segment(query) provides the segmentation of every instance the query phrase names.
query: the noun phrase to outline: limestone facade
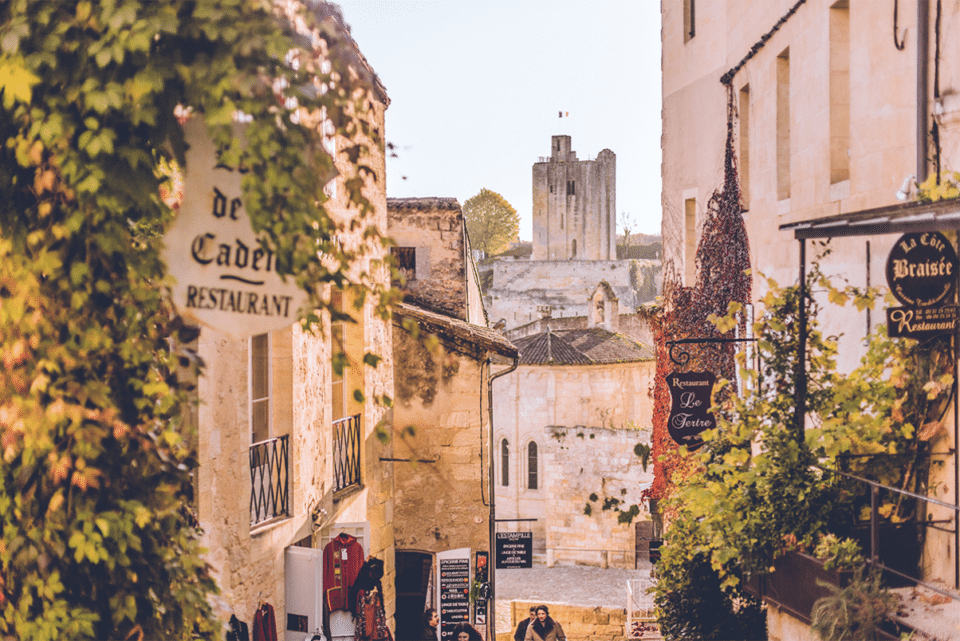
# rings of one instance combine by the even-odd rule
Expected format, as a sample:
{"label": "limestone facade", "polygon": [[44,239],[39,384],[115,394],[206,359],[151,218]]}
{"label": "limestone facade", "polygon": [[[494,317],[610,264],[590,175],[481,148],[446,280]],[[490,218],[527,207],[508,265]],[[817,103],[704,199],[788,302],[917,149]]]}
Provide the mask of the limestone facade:
{"label": "limestone facade", "polygon": [[[960,169],[960,50],[949,44],[949,34],[960,28],[960,8],[955,4],[912,0],[899,3],[897,38],[907,37],[902,49],[891,38],[894,16],[890,5],[856,0],[696,1],[695,29],[689,23],[692,0],[662,1],[663,185],[662,189],[664,269],[689,286],[696,275],[695,255],[710,195],[722,186],[729,97],[746,226],[749,239],[755,304],[764,296],[767,276],[783,284],[798,282],[801,248],[794,231],[806,223],[835,217],[838,232],[820,266],[834,281],[858,286],[886,284],[885,261],[900,232],[874,233],[866,225],[855,230],[838,219],[877,209],[906,220],[916,194],[916,186],[940,166],[943,178]],[[857,365],[863,352],[862,338],[884,319],[883,306],[871,313],[826,303],[821,318],[824,335],[840,335],[838,367],[847,372]],[[927,527],[923,577],[954,585],[956,551],[953,538]],[[812,639],[808,628],[782,612],[770,614],[771,639]],[[939,487],[938,497],[953,503],[957,495],[954,457],[949,455],[930,485]],[[931,444],[934,452],[950,451],[956,427],[949,415],[944,436]],[[817,253],[821,240],[806,241],[807,266]],[[953,518],[953,511],[931,508],[937,518]],[[731,71],[731,95],[719,80]],[[938,211],[949,214],[957,207],[945,202]],[[918,49],[921,32],[927,35],[927,49]],[[919,232],[922,216],[911,221]]]}
{"label": "limestone facade", "polygon": [[[279,639],[285,638],[287,607],[285,556],[291,546],[316,549],[344,523],[360,524],[370,533],[364,540],[364,553],[385,561],[384,604],[391,623],[395,607],[394,589],[393,470],[379,462],[393,451],[376,436],[389,412],[374,400],[377,395],[393,395],[392,334],[390,324],[376,313],[372,295],[360,304],[345,290],[342,307],[357,321],[344,327],[341,342],[334,343],[329,314],[323,313],[321,325],[305,329],[300,325],[234,341],[205,326],[201,331],[197,350],[207,366],[198,383],[199,468],[195,471],[198,518],[204,530],[203,544],[222,592],[215,602],[225,625],[232,613],[249,624],[260,599],[274,606]],[[387,210],[384,190],[385,160],[383,147],[373,143],[364,161],[380,179],[367,178],[363,191],[373,207],[364,222],[386,230]],[[345,488],[335,487],[336,468],[349,456],[336,445],[334,420],[342,416],[359,416],[358,440],[352,442],[359,469]],[[346,205],[343,177],[328,185],[330,215],[344,226],[339,239],[350,248],[363,244],[363,225],[353,231],[349,222],[359,215]],[[385,250],[374,248],[364,261],[351,267],[350,277],[388,286],[390,273],[379,265]],[[388,97],[376,77],[368,119],[382,133]],[[348,362],[341,382],[335,378],[331,361],[342,348]],[[376,368],[363,364],[366,353],[375,353],[383,359]],[[336,159],[342,176],[351,174],[349,161],[342,155]],[[321,289],[322,296],[334,295],[328,284]],[[354,398],[353,389],[361,391],[362,401]]]}
{"label": "limestone facade", "polygon": [[494,382],[496,509],[497,519],[537,519],[531,522],[500,523],[499,531],[532,531],[535,551],[545,554],[547,563],[570,563],[611,567],[635,567],[635,526],[618,522],[616,511],[601,509],[606,501],[624,509],[640,504],[639,520],[645,518],[640,495],[653,479],[652,464],[645,471],[633,450],[640,442],[649,445],[653,403],[651,394],[655,365],[652,349],[601,327],[587,319],[586,327],[554,330],[545,318],[546,330],[512,339],[521,352],[519,369]]}

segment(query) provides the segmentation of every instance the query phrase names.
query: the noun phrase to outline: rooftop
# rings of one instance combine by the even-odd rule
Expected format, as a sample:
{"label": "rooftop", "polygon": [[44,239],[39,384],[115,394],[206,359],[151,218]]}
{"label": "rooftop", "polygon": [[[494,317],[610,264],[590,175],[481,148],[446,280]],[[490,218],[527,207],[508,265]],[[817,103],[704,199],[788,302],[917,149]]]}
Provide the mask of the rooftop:
{"label": "rooftop", "polygon": [[655,356],[652,348],[641,344],[621,334],[616,334],[598,327],[592,328],[551,331],[548,326],[547,331],[521,338],[515,339],[514,343],[520,351],[520,364],[537,365],[575,365],[637,362],[653,360]]}

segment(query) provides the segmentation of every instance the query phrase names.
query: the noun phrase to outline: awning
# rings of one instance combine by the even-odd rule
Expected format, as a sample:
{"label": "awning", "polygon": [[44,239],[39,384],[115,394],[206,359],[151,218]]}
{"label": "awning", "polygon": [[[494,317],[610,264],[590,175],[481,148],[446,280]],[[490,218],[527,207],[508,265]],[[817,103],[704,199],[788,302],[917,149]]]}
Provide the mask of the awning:
{"label": "awning", "polygon": [[780,231],[793,231],[795,238],[802,239],[845,237],[931,231],[943,231],[960,229],[960,198],[929,203],[910,202],[821,218],[801,221],[779,226]]}

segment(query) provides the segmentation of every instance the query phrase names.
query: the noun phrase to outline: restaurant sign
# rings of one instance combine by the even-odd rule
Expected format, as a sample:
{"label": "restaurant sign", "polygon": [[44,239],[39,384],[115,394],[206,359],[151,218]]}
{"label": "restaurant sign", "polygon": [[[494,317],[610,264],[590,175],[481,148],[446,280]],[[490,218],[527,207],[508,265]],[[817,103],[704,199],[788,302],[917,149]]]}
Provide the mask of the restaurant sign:
{"label": "restaurant sign", "polygon": [[712,372],[691,372],[683,373],[673,372],[666,377],[672,400],[670,415],[668,421],[668,433],[679,444],[688,446],[692,451],[704,443],[699,435],[703,431],[717,427],[715,419],[708,411],[711,406],[711,396],[716,377]]}
{"label": "restaurant sign", "polygon": [[889,254],[886,267],[886,276],[888,285],[892,293],[900,303],[909,308],[935,307],[951,302],[957,280],[958,264],[958,257],[950,240],[940,232],[905,233],[895,244]]}
{"label": "restaurant sign", "polygon": [[296,286],[293,276],[287,276],[285,281],[277,274],[277,257],[273,251],[262,246],[243,205],[240,172],[218,166],[214,142],[207,136],[202,119],[193,117],[184,127],[188,149],[183,201],[175,221],[164,236],[164,259],[176,282],[172,289],[173,301],[178,312],[185,317],[236,339],[284,328],[296,321],[299,309],[307,302],[307,292]]}
{"label": "restaurant sign", "polygon": [[940,335],[954,333],[957,327],[958,313],[958,308],[952,305],[943,307],[929,308],[915,308],[895,307],[886,309],[888,337],[893,338],[903,337],[924,340]]}

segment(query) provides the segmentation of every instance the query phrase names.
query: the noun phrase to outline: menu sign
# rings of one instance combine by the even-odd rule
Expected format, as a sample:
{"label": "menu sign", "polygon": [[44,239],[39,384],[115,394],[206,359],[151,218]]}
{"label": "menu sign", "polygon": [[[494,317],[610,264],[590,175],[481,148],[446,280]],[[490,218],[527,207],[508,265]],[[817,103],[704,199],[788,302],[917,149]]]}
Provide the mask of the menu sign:
{"label": "menu sign", "polygon": [[466,556],[456,556],[444,558],[442,554],[438,554],[439,568],[440,620],[440,641],[450,641],[453,637],[455,627],[459,624],[469,623],[470,617],[470,551],[466,549]]}
{"label": "menu sign", "polygon": [[474,606],[474,617],[475,627],[482,637],[486,639],[486,633],[489,593],[488,574],[489,570],[488,565],[489,552],[485,551],[477,551],[475,558],[475,582],[479,587]]}
{"label": "menu sign", "polygon": [[496,560],[496,569],[532,568],[532,532],[497,532],[495,544]]}
{"label": "menu sign", "polygon": [[692,451],[703,444],[700,433],[716,427],[715,418],[708,411],[711,406],[711,396],[716,377],[712,372],[694,372],[682,373],[674,372],[665,377],[673,400],[668,421],[668,433],[679,444],[688,446]]}
{"label": "menu sign", "polygon": [[235,338],[240,338],[284,328],[296,321],[300,307],[307,302],[306,292],[297,286],[292,275],[282,280],[277,271],[279,257],[271,250],[263,247],[253,230],[243,203],[240,172],[217,166],[217,154],[212,140],[207,136],[202,119],[195,117],[184,125],[188,149],[183,202],[175,220],[165,235],[163,258],[177,283],[172,287],[173,302],[181,315]]}
{"label": "menu sign", "polygon": [[887,282],[892,294],[905,306],[910,308],[925,307],[933,307],[952,302],[952,297],[957,281],[958,257],[950,240],[940,232],[906,233],[896,242],[888,257],[886,269]]}

